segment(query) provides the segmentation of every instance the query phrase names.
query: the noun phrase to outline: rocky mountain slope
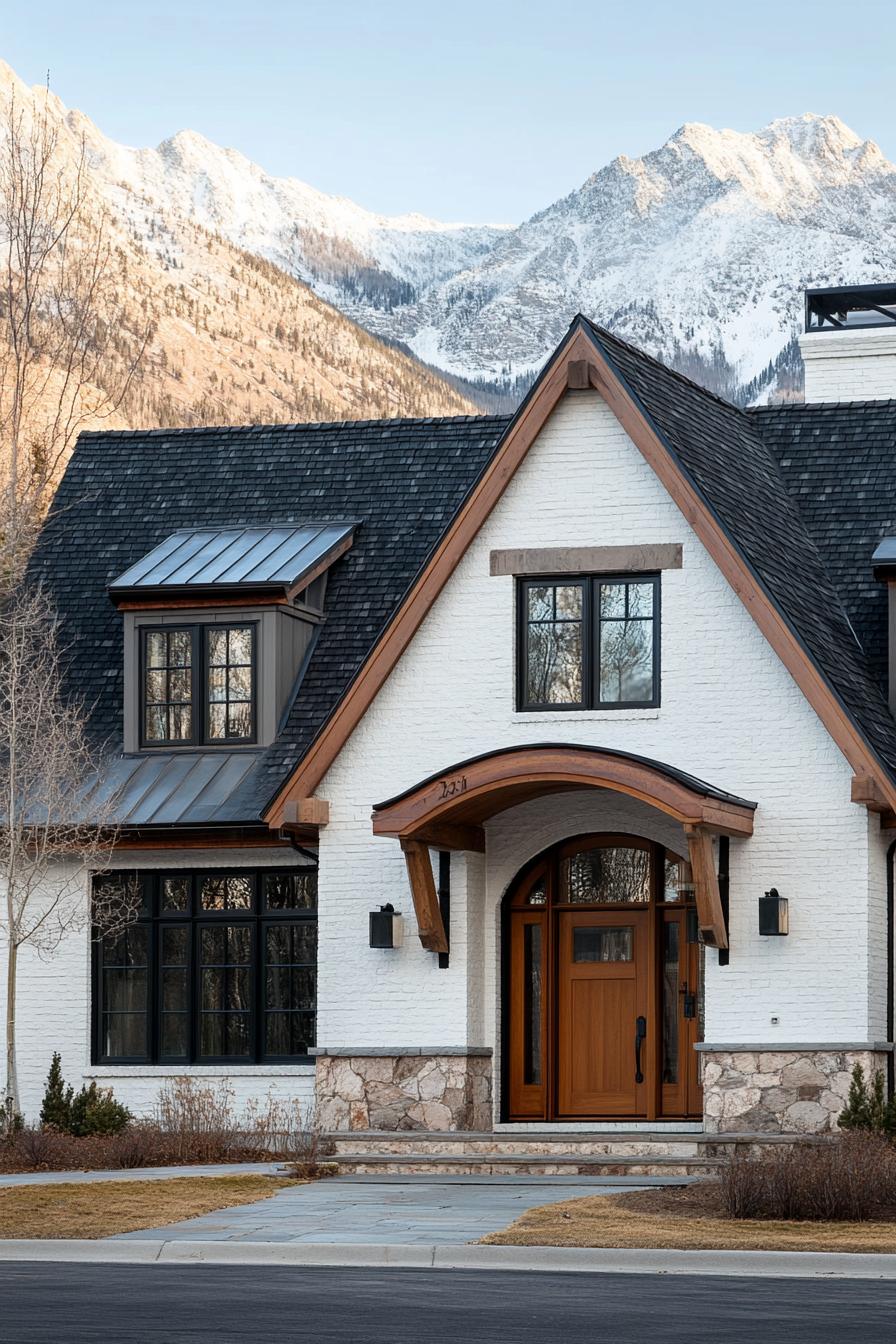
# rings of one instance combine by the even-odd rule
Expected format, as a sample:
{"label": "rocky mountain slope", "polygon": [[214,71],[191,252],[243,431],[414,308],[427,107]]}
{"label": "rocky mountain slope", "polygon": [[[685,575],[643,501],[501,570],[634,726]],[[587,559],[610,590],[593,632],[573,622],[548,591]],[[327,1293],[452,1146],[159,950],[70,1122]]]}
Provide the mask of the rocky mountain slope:
{"label": "rocky mountain slope", "polygon": [[[101,216],[111,246],[110,263],[117,307],[122,315],[103,372],[104,386],[85,389],[86,424],[150,426],[336,419],[466,413],[477,408],[435,373],[356,324],[266,255],[260,245],[249,251],[209,226],[214,222],[184,201],[179,209],[159,200],[156,183],[127,174],[128,162],[141,160],[141,153],[112,146],[81,113],[70,112],[50,94],[47,111],[58,135],[58,159],[63,173],[77,163],[82,137],[88,147],[87,182],[91,219],[97,227]],[[7,66],[0,65],[0,113],[12,97],[29,116],[39,112],[47,93],[27,88]],[[139,370],[117,410],[99,421],[91,418],[90,407],[104,404],[104,393],[121,385],[122,374],[148,335]]]}

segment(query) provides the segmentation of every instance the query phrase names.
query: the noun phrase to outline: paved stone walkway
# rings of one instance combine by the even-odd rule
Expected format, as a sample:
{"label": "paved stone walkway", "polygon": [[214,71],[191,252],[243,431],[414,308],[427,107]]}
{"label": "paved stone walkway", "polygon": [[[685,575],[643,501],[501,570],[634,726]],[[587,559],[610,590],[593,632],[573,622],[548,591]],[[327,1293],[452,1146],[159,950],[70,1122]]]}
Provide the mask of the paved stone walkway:
{"label": "paved stone walkway", "polygon": [[[687,1183],[688,1178],[479,1177],[459,1176],[426,1177],[350,1176],[331,1178],[279,1191],[270,1199],[224,1210],[163,1228],[165,1241],[268,1243],[310,1243],[334,1245],[457,1245],[470,1242],[506,1226],[530,1207],[585,1196],[654,1185]],[[115,1240],[159,1240],[159,1228],[124,1234]]]}

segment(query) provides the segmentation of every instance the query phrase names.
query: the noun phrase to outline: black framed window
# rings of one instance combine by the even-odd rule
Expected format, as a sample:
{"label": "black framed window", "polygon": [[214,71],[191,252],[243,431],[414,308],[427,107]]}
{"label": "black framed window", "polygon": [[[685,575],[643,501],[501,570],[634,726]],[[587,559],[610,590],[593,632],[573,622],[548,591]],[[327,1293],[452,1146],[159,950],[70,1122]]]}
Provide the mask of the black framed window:
{"label": "black framed window", "polygon": [[648,707],[659,705],[660,576],[627,574],[540,578],[520,581],[518,588],[518,708],[522,710]]}
{"label": "black framed window", "polygon": [[254,625],[207,627],[205,632],[206,654],[205,670],[206,684],[206,737],[208,741],[248,741],[253,737],[254,675]]}
{"label": "black framed window", "polygon": [[194,702],[194,637],[192,629],[146,629],[143,638],[143,730],[146,741],[160,744],[191,743],[195,737]]}
{"label": "black framed window", "polygon": [[[143,1063],[154,1064],[287,1061],[304,1060],[316,1040],[317,944],[317,872],[313,868],[138,874],[144,896],[142,914],[126,930],[94,941],[93,1010],[93,1054],[95,1063]],[[134,881],[134,874],[110,874],[94,880],[99,882]]]}
{"label": "black framed window", "polygon": [[255,740],[257,681],[256,661],[257,625],[253,622],[229,625],[211,624],[176,627],[141,627],[141,709],[142,741],[145,746],[174,746],[251,743]]}

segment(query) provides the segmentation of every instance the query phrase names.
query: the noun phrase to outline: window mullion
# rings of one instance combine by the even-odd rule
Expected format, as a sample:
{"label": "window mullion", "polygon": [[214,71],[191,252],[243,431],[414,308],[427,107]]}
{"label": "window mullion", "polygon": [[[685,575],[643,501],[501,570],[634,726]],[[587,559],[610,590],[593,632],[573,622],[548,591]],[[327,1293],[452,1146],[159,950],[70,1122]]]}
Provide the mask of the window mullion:
{"label": "window mullion", "polygon": [[193,675],[192,680],[194,704],[194,743],[203,744],[207,740],[206,722],[206,673],[205,669],[206,647],[205,627],[197,624],[193,629],[192,647],[193,651]]}
{"label": "window mullion", "polygon": [[592,577],[586,581],[587,597],[587,607],[589,626],[587,633],[587,646],[589,662],[587,680],[587,696],[586,707],[592,709],[600,705],[600,646],[601,630],[600,607],[600,580]]}
{"label": "window mullion", "polygon": [[253,933],[255,940],[252,959],[252,972],[254,979],[251,997],[253,1008],[252,1038],[254,1054],[254,1062],[258,1063],[264,1058],[265,1052],[266,1015],[264,1011],[267,971],[266,960],[267,956],[266,939],[260,913],[262,901],[261,889],[263,884],[259,881],[256,887],[256,915],[253,926]]}
{"label": "window mullion", "polygon": [[147,1010],[149,1017],[147,1025],[147,1051],[149,1062],[154,1064],[159,1062],[161,1017],[160,929],[159,914],[159,879],[157,874],[153,874],[147,881],[150,924],[148,943]]}

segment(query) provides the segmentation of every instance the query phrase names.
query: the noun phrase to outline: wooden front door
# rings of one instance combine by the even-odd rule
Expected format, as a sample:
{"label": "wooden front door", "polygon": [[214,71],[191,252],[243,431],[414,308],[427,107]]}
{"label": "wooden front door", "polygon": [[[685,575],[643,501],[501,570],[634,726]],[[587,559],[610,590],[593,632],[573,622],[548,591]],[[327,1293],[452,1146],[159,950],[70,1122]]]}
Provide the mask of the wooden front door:
{"label": "wooden front door", "polygon": [[685,860],[650,842],[632,836],[596,835],[580,837],[549,849],[525,869],[508,894],[505,919],[504,1116],[508,1120],[645,1119],[700,1116],[702,1108],[694,1044],[699,1040],[703,1005],[700,987],[702,948],[693,941],[696,925],[690,870]]}
{"label": "wooden front door", "polygon": [[631,1116],[645,1111],[647,1056],[647,912],[612,911],[565,911],[558,913],[557,1112],[558,1117]]}

